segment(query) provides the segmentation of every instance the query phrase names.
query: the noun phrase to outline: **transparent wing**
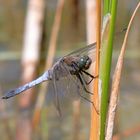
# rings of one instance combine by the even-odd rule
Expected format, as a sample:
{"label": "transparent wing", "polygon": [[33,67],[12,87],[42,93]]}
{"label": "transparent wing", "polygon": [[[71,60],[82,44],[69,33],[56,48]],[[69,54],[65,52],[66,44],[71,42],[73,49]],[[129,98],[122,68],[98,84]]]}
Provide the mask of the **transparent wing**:
{"label": "transparent wing", "polygon": [[51,96],[53,96],[53,100],[58,111],[59,115],[61,115],[61,107],[63,106],[63,102],[64,103],[66,98],[70,100],[74,100],[79,99],[80,95],[79,93],[82,93],[82,87],[79,81],[75,75],[71,75],[69,70],[71,67],[67,65],[66,64],[59,61],[52,69],[52,79],[51,84],[54,86],[51,86],[53,95]]}
{"label": "transparent wing", "polygon": [[91,44],[90,44],[85,47],[78,49],[75,51],[74,51],[71,53],[63,57],[70,56],[76,56],[87,55],[91,53],[95,53],[96,49],[96,42]]}
{"label": "transparent wing", "polygon": [[63,100],[65,98],[69,98],[71,100],[76,100],[80,98],[78,97],[80,97],[78,93],[82,93],[82,88],[81,84],[75,75],[68,75],[67,77],[63,77],[58,80],[54,80],[56,81],[52,84],[55,84],[56,88],[55,86],[56,89],[55,92],[57,91],[58,98],[61,100]]}

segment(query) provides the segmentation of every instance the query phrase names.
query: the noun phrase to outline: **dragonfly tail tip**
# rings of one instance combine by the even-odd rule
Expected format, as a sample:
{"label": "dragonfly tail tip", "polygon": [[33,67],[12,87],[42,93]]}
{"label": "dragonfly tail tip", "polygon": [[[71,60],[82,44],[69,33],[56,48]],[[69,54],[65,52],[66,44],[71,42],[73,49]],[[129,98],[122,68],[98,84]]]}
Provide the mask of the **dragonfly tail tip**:
{"label": "dragonfly tail tip", "polygon": [[2,99],[8,99],[8,97],[7,96],[3,96],[3,97],[0,98]]}

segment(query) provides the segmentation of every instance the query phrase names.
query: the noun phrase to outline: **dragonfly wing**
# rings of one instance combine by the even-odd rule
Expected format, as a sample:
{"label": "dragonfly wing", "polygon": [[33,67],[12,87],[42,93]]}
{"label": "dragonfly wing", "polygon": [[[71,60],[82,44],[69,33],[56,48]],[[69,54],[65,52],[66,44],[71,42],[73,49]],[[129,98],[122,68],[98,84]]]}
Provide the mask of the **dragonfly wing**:
{"label": "dragonfly wing", "polygon": [[74,51],[71,53],[63,57],[70,56],[76,56],[85,55],[89,53],[97,51],[96,50],[96,42],[91,44],[90,44],[85,47],[78,49],[75,51]]}
{"label": "dragonfly wing", "polygon": [[[55,93],[55,98],[56,96],[58,100],[63,100],[64,97],[68,97],[70,99],[75,100],[73,99],[78,99],[79,97],[78,91],[79,92],[80,92],[81,86],[81,85],[79,81],[75,75],[71,75],[70,72],[70,68],[72,68],[64,63],[59,62],[58,67],[59,68],[53,68],[53,82],[55,90],[54,91]],[[55,99],[56,101],[57,103],[58,101],[56,99],[56,98]]]}
{"label": "dragonfly wing", "polygon": [[54,92],[51,93],[53,93],[54,101],[55,106],[58,112],[59,116],[61,116],[61,109],[59,97],[59,93],[58,95],[59,91],[58,92],[59,87],[57,85],[56,77],[56,73],[53,73],[52,79]]}
{"label": "dragonfly wing", "polygon": [[64,70],[68,73],[67,76],[60,80],[62,80],[61,84],[62,83],[61,87],[64,87],[65,85],[66,89],[65,92],[63,94],[64,96],[69,98],[73,100],[75,100],[79,99],[80,95],[79,97],[79,93],[83,92],[82,91],[82,87],[80,82],[79,81],[79,80],[76,75],[72,75],[70,72],[71,67],[66,65],[67,64],[63,63],[62,62],[61,67],[63,67]]}

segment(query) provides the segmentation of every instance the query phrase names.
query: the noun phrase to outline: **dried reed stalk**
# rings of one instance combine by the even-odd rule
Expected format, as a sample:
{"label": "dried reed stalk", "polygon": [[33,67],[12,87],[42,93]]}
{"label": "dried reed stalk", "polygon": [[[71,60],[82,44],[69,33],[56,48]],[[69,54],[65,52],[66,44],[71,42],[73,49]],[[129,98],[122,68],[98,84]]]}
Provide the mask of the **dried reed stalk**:
{"label": "dried reed stalk", "polygon": [[140,6],[140,2],[139,2],[135,10],[134,11],[129,23],[128,26],[125,36],[121,50],[118,60],[115,70],[113,78],[113,80],[111,94],[109,107],[108,118],[106,133],[106,135],[105,139],[108,140],[112,140],[113,129],[114,125],[114,121],[116,110],[118,99],[118,93],[120,82],[122,69],[124,56],[126,47],[127,40],[129,31],[135,16]]}
{"label": "dried reed stalk", "polygon": [[[36,68],[38,64],[39,58],[39,50],[41,42],[42,29],[42,25],[39,23],[43,23],[44,13],[44,8],[45,4],[43,3],[46,1],[42,0],[30,0],[28,4],[28,8],[25,26],[24,42],[23,51],[22,62],[23,70],[22,79],[22,83],[26,83],[33,80],[35,78]],[[25,90],[25,94],[21,94],[19,101],[19,105],[20,111],[23,111],[24,109],[24,114],[20,115],[22,113],[19,113],[17,121],[17,125],[16,138],[18,140],[30,140],[31,138],[32,129],[29,117],[27,114],[25,115],[25,110],[30,107],[30,106],[32,103],[32,97],[33,89],[31,89],[26,91]]]}
{"label": "dried reed stalk", "polygon": [[[92,43],[96,41],[94,40],[97,40],[96,58],[96,64],[95,75],[99,75],[99,54],[100,42],[101,20],[101,2],[100,0],[95,2],[96,1],[89,1],[91,0],[87,1],[87,37],[88,43]],[[94,107],[92,105],[91,110],[91,121],[90,136],[90,140],[98,140],[99,138],[99,116],[96,111]],[[98,89],[98,79],[97,77],[94,81],[93,89],[94,94],[95,95],[91,97],[91,99],[94,103],[97,110],[99,108],[99,104]],[[97,5],[97,9],[96,8],[96,3]],[[96,13],[96,9],[97,11]],[[98,16],[95,16],[96,15]]]}
{"label": "dried reed stalk", "polygon": [[[51,67],[53,63],[55,53],[56,49],[56,44],[58,36],[61,20],[63,8],[64,6],[64,0],[59,0],[58,3],[55,16],[51,35],[49,45],[48,56],[47,54],[46,59],[45,70],[49,69]],[[34,128],[39,125],[38,124],[40,119],[41,110],[43,105],[43,104],[45,100],[45,96],[48,84],[49,83],[42,83],[39,93],[39,95],[36,103],[34,112],[33,117],[33,124]]]}

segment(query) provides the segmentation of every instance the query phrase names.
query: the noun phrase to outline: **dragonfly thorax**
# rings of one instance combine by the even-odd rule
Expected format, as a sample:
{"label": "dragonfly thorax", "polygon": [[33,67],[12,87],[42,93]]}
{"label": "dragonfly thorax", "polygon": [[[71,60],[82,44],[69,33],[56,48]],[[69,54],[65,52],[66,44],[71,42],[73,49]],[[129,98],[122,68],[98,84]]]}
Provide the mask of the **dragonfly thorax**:
{"label": "dragonfly thorax", "polygon": [[87,70],[90,66],[92,62],[91,58],[90,57],[85,55],[86,56],[71,56],[67,57],[69,56],[63,58],[62,61],[62,63],[65,63],[69,68],[70,73],[75,75],[76,74],[83,70]]}

